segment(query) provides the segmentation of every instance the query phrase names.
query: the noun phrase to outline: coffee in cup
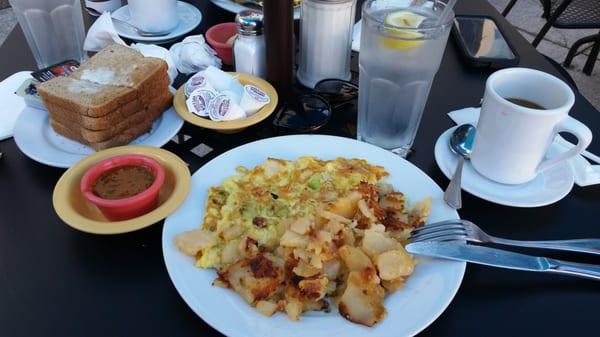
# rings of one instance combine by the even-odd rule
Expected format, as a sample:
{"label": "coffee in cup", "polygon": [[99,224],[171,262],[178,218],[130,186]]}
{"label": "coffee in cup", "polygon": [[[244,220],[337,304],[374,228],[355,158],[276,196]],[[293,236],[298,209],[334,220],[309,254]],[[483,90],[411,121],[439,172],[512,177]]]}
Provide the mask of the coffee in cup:
{"label": "coffee in cup", "polygon": [[[497,182],[508,184],[518,184],[525,183],[535,178],[541,172],[580,153],[591,143],[592,135],[590,129],[580,122],[567,116],[575,101],[575,97],[569,86],[554,76],[537,70],[522,68],[508,68],[493,73],[486,82],[485,92],[471,157],[472,166],[482,175]],[[550,159],[544,158],[555,137],[560,132],[572,133],[579,141],[576,146]]]}

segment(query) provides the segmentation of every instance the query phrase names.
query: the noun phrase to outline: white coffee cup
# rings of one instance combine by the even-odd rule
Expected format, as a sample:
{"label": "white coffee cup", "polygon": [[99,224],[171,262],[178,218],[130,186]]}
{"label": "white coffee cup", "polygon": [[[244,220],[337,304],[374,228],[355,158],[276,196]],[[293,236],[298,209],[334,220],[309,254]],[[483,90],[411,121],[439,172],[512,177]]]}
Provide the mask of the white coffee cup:
{"label": "white coffee cup", "polygon": [[131,23],[142,30],[150,32],[160,32],[173,30],[178,25],[179,19],[177,12],[177,0],[128,0],[128,6],[132,22]]}
{"label": "white coffee cup", "polygon": [[[497,182],[508,184],[520,184],[532,180],[541,172],[580,153],[591,143],[592,133],[588,127],[567,115],[575,102],[575,97],[569,86],[554,76],[540,71],[524,68],[508,68],[493,73],[486,82],[485,92],[471,157],[472,166],[482,175]],[[572,133],[579,141],[576,146],[550,159],[545,159],[546,153],[558,132]],[[535,109],[510,102],[505,98],[514,98],[526,100],[544,107],[544,109]]]}

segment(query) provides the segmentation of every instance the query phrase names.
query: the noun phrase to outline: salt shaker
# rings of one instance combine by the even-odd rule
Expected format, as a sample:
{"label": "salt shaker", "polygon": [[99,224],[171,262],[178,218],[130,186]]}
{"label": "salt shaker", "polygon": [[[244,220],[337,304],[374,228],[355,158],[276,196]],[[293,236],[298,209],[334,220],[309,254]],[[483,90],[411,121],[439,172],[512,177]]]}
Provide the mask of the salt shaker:
{"label": "salt shaker", "polygon": [[263,16],[262,12],[254,10],[245,10],[238,13],[235,20],[237,25],[237,37],[234,42],[233,50],[234,56],[234,64],[236,72],[247,73],[262,78],[266,78],[266,50],[265,41],[263,33]]}
{"label": "salt shaker", "polygon": [[354,24],[356,0],[303,0],[301,5],[300,40],[300,57],[297,78],[304,86],[313,88],[318,81],[329,78],[348,80],[351,78],[350,63],[353,23]]}

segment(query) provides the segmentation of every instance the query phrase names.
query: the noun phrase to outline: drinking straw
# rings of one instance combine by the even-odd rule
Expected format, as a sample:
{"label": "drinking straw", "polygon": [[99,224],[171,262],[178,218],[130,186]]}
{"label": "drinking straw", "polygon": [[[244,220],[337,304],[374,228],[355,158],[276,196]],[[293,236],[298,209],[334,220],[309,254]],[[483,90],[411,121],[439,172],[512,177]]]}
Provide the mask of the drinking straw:
{"label": "drinking straw", "polygon": [[446,20],[447,15],[448,16],[452,9],[455,5],[457,1],[458,0],[449,0],[444,9],[438,18],[435,25],[437,26],[439,25]]}

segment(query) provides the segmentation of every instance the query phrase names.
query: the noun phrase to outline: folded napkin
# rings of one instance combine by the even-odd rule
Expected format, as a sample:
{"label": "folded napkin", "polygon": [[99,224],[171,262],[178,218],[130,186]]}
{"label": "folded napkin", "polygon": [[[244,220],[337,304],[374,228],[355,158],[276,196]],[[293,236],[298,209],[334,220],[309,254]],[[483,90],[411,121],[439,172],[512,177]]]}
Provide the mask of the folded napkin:
{"label": "folded napkin", "polygon": [[[84,44],[84,51],[97,52],[111,44],[118,43],[116,44],[127,45],[119,36],[114,26],[110,12],[104,12],[89,29]],[[170,52],[165,48],[156,45],[148,44],[133,43],[130,47],[134,48],[141,52],[144,56],[161,58],[167,62],[168,68],[168,73],[172,84],[177,76],[178,75],[177,68],[174,61],[171,57]]]}
{"label": "folded napkin", "polygon": [[[575,183],[579,186],[584,186],[600,184],[600,165],[591,165],[585,158],[579,155],[569,160],[574,170],[575,174]],[[448,115],[456,124],[460,125],[468,123],[476,125],[480,114],[480,108],[469,107],[449,112]],[[575,146],[559,135],[554,140],[553,145],[560,148],[562,152]],[[590,154],[590,158],[596,155]]]}
{"label": "folded napkin", "polygon": [[202,35],[187,36],[182,42],[174,44],[170,49],[171,55],[179,72],[186,74],[196,73],[205,69],[210,66],[221,68],[222,63],[220,59],[216,56],[216,52],[208,45]]}
{"label": "folded napkin", "polygon": [[22,110],[24,109],[26,105],[24,99],[16,94],[15,93],[20,86],[24,83],[24,81],[31,78],[29,71],[21,71],[10,76],[1,82],[0,83],[0,102],[2,102],[0,109],[0,140],[3,140],[7,138],[12,137],[15,123]]}

